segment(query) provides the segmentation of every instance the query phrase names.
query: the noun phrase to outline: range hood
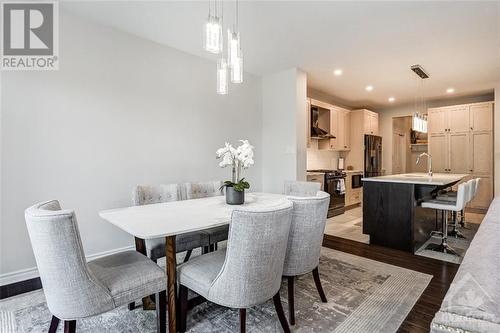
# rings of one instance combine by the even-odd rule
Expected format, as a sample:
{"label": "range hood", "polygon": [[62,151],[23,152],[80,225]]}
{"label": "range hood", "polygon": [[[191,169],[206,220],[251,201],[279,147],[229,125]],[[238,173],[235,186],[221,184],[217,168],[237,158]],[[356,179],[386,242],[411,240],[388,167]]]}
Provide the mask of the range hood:
{"label": "range hood", "polygon": [[320,111],[324,111],[329,113],[329,110],[316,106],[311,106],[311,139],[335,139],[336,137],[327,131],[319,127],[319,115]]}

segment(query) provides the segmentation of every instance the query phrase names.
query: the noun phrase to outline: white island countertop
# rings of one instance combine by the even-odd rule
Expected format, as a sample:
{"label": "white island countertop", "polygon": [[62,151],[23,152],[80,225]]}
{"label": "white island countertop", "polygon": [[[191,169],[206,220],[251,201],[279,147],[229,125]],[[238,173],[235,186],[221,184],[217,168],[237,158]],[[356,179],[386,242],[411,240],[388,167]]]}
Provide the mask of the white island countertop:
{"label": "white island countertop", "polygon": [[380,176],[376,177],[362,178],[363,181],[376,182],[404,183],[412,184],[431,185],[442,186],[458,182],[467,176],[467,174],[460,174],[438,173],[434,173],[432,177],[429,177],[427,173],[408,173],[402,174]]}

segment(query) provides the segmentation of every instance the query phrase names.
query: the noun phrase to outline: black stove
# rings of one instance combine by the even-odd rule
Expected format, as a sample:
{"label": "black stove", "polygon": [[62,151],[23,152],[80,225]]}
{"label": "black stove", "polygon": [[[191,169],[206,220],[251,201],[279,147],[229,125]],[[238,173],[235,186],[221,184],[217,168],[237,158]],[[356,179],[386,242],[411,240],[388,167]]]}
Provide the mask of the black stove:
{"label": "black stove", "polygon": [[324,191],[330,194],[330,201],[328,213],[327,217],[337,216],[343,214],[345,211],[345,178],[347,174],[342,170],[338,170],[319,169],[315,170],[308,170],[308,172],[317,172],[325,174],[324,185]]}

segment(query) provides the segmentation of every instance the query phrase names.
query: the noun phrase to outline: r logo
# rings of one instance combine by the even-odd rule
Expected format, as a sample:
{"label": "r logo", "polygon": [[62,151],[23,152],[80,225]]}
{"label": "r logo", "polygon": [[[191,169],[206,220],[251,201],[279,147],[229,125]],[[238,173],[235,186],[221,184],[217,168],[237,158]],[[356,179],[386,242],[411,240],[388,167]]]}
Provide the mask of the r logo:
{"label": "r logo", "polygon": [[10,3],[4,4],[3,11],[4,31],[3,29],[4,47],[4,55],[53,55],[53,50],[54,12],[52,3]]}
{"label": "r logo", "polygon": [[58,43],[58,19],[57,2],[49,1],[28,1],[22,2],[3,2],[1,15],[3,32],[2,35],[2,69],[57,69]]}

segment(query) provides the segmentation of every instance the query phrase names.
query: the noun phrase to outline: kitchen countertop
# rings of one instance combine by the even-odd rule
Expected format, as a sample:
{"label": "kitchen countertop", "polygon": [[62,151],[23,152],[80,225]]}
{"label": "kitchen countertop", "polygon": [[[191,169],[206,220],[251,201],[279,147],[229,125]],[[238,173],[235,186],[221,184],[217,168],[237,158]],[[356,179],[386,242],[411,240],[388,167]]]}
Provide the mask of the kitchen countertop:
{"label": "kitchen countertop", "polygon": [[363,170],[343,170],[344,172],[349,173],[363,173]]}
{"label": "kitchen countertop", "polygon": [[436,173],[430,178],[427,173],[408,173],[406,174],[401,174],[381,176],[378,177],[362,178],[363,181],[376,182],[403,183],[413,184],[430,185],[436,185],[441,186],[457,182],[467,176],[467,174],[456,174],[440,173]]}
{"label": "kitchen countertop", "polygon": [[324,176],[326,174],[323,172],[309,172],[308,170],[307,175],[315,176],[313,175],[320,175]]}

